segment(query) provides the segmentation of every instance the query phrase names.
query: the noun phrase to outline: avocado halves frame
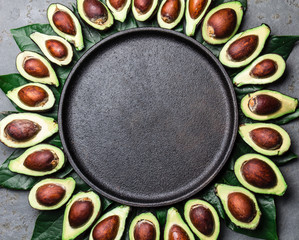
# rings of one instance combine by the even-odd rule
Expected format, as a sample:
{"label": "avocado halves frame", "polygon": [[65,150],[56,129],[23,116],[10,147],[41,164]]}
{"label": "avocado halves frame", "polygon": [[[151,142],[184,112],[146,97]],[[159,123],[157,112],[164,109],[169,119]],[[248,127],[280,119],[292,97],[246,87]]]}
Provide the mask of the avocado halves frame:
{"label": "avocado halves frame", "polygon": [[72,166],[84,181],[100,194],[114,201],[133,206],[144,207],[153,207],[173,204],[192,196],[211,182],[224,165],[229,156],[235,141],[238,125],[238,116],[236,98],[231,81],[221,64],[206,48],[196,41],[178,32],[156,28],[137,28],[117,33],[103,40],[90,49],[77,63],[68,77],[61,95],[58,119],[62,144]]}

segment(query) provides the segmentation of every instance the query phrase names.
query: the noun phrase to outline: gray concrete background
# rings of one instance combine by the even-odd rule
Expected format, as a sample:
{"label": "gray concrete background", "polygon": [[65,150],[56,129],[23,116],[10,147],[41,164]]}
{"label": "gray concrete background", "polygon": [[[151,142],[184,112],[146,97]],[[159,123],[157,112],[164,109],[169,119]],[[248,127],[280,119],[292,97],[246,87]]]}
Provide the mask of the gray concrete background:
{"label": "gray concrete background", "polygon": [[[69,5],[76,1],[67,1],[13,0],[0,0],[0,75],[17,72],[15,65],[15,58],[19,51],[9,31],[12,28],[17,28],[26,25],[36,23],[47,23],[46,10],[49,4],[53,2],[60,2]],[[299,0],[248,0],[248,10],[244,19],[242,29],[245,29],[257,26],[263,23],[267,23],[272,28],[272,34],[279,35],[299,35]],[[38,211],[31,209],[27,200],[27,192],[0,189],[0,240],[21,240],[30,239]],[[278,225],[280,239],[287,240],[294,240],[299,239],[299,181],[298,177],[299,169],[299,161],[295,161],[286,165],[281,168],[289,187],[284,197],[277,198],[277,203]],[[271,85],[271,88],[278,90],[286,94],[299,98],[299,49],[298,43],[287,62],[287,74],[286,78],[276,84]],[[293,142],[292,149],[299,155],[299,121],[285,125],[285,129],[289,132]],[[235,233],[222,226],[220,239],[253,239],[248,237]],[[0,111],[14,110],[14,108],[10,102],[0,90]],[[13,151],[0,143],[0,163],[2,163],[10,154]]]}

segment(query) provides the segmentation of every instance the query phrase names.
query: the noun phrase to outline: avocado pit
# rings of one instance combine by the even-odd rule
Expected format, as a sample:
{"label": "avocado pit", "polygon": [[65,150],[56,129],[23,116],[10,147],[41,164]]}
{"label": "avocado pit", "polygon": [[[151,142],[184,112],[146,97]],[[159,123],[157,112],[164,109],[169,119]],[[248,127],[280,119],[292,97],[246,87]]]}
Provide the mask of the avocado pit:
{"label": "avocado pit", "polygon": [[254,129],[250,132],[250,136],[253,142],[260,147],[267,150],[274,150],[280,148],[280,145],[281,147],[283,141],[282,137],[280,133],[274,129],[265,127],[260,127],[262,128],[258,128]]}
{"label": "avocado pit", "polygon": [[48,101],[48,93],[42,88],[38,86],[30,85],[24,87],[18,91],[18,96],[21,101],[26,105],[31,107],[42,106]]}
{"label": "avocado pit", "polygon": [[258,45],[258,41],[259,39],[257,35],[248,35],[243,37],[242,37],[233,42],[228,48],[227,51],[227,53],[229,57],[232,61],[236,61],[239,62],[244,60],[251,56],[255,51]]}
{"label": "avocado pit", "polygon": [[161,14],[163,21],[167,23],[171,23],[175,21],[178,17],[180,12],[181,5],[180,0],[167,0],[163,6],[161,10]]}
{"label": "avocado pit", "polygon": [[248,223],[252,221],[256,215],[257,212],[253,200],[243,193],[239,192],[233,192],[228,195],[227,204],[229,210],[234,217],[239,221],[246,223]]}
{"label": "avocado pit", "polygon": [[210,210],[204,206],[199,204],[192,206],[192,207],[189,214],[190,218],[190,219],[192,223],[198,231],[207,236],[209,236],[213,234],[215,226],[214,218]]}
{"label": "avocado pit", "polygon": [[8,124],[7,125],[4,130],[5,134],[10,138],[16,141],[22,142],[23,141],[27,141],[34,137],[41,129],[40,125],[32,121],[25,119],[17,119],[12,121]]}
{"label": "avocado pit", "polygon": [[64,187],[60,185],[51,183],[47,184],[45,184],[39,187],[36,192],[36,199],[39,204],[46,206],[53,206],[57,204],[62,200],[65,195],[66,191]]}
{"label": "avocado pit", "polygon": [[208,2],[208,0],[190,0],[189,3],[189,7],[188,5],[189,10],[189,14],[192,19],[197,19],[201,14],[205,8]]}
{"label": "avocado pit", "polygon": [[48,69],[42,61],[36,58],[32,58],[30,57],[24,59],[23,67],[27,74],[28,74],[34,77],[39,78],[49,77],[49,71]]}
{"label": "avocado pit", "polygon": [[118,215],[114,215],[104,219],[96,225],[93,231],[92,235],[94,240],[114,240],[117,235],[119,229],[120,221],[119,217]]}
{"label": "avocado pit", "polygon": [[248,102],[248,106],[251,112],[252,112],[259,115],[268,115],[273,114],[278,111],[281,107],[281,102],[276,98],[272,96],[265,94],[260,94],[250,98]]}
{"label": "avocado pit", "polygon": [[275,173],[271,167],[265,162],[256,158],[243,162],[241,169],[242,175],[247,182],[252,185],[259,188],[263,188],[263,189],[275,187],[277,183],[277,178]]}
{"label": "avocado pit", "polygon": [[137,12],[139,13],[137,14],[146,14],[151,8],[153,4],[153,0],[134,0],[134,7],[135,7]]}
{"label": "avocado pit", "polygon": [[108,12],[104,5],[100,1],[96,0],[84,0],[83,5],[83,9],[85,14],[89,19],[92,22],[100,25],[105,23],[108,19]]}
{"label": "avocado pit", "polygon": [[218,38],[220,39],[229,37],[234,31],[235,28],[237,24],[237,16],[236,11],[230,8],[225,8],[217,11],[210,17],[207,23],[207,27],[208,35],[213,38]]}
{"label": "avocado pit", "polygon": [[26,168],[36,171],[50,171],[55,168],[58,164],[59,159],[58,158],[56,154],[51,151],[47,149],[42,149],[44,150],[36,151],[27,156],[23,163]]}
{"label": "avocado pit", "polygon": [[155,240],[156,238],[156,231],[155,227],[153,223],[147,220],[143,220],[145,219],[138,221],[134,229],[134,239],[137,240]]}
{"label": "avocado pit", "polygon": [[267,59],[263,60],[254,66],[250,73],[250,76],[257,78],[267,78],[273,76],[276,72],[278,68],[276,62],[271,59]]}
{"label": "avocado pit", "polygon": [[46,40],[45,45],[48,51],[53,57],[58,59],[61,60],[65,59],[67,57],[68,53],[67,47],[61,42],[57,40],[53,39],[48,39],[50,40]]}
{"label": "avocado pit", "polygon": [[57,8],[56,7],[56,12],[53,14],[52,19],[55,26],[62,32],[69,35],[75,36],[76,34],[76,28],[74,22],[72,18],[67,12],[60,10]]}
{"label": "avocado pit", "polygon": [[121,11],[127,2],[127,0],[109,0],[109,2],[113,8],[117,10],[117,11]]}
{"label": "avocado pit", "polygon": [[91,199],[87,198],[81,198],[83,199],[79,199],[73,203],[70,209],[68,219],[69,219],[69,223],[72,228],[78,228],[85,224],[90,219],[93,214],[94,207],[92,202]]}
{"label": "avocado pit", "polygon": [[188,240],[190,239],[186,231],[181,227],[179,225],[173,224],[170,229],[169,232],[168,236],[169,240]]}

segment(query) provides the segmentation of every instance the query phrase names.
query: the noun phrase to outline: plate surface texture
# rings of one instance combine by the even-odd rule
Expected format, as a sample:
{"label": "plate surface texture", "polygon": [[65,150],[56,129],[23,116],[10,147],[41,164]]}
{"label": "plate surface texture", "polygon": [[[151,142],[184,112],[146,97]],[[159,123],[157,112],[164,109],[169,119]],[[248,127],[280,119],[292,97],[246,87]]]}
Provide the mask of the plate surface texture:
{"label": "plate surface texture", "polygon": [[198,42],[177,32],[153,28],[144,28],[121,32],[103,40],[90,49],[79,61],[70,74],[63,90],[59,108],[59,117],[60,135],[69,160],[77,173],[97,192],[115,201],[134,206],[157,206],[168,205],[182,200],[195,194],[210,182],[222,168],[230,153],[235,140],[238,125],[236,100],[231,82],[224,69],[215,57]]}

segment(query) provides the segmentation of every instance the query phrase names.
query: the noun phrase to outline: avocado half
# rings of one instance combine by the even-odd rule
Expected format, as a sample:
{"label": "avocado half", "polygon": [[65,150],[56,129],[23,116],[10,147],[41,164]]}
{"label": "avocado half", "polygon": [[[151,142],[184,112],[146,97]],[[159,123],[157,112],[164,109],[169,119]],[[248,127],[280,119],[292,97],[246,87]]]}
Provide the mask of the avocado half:
{"label": "avocado half", "polygon": [[[112,0],[107,0],[106,2],[107,6],[111,11],[116,21],[117,20],[121,22],[124,22],[130,9],[131,1],[129,0],[124,0],[124,1],[123,5],[119,6],[112,3],[109,2]],[[121,1],[117,2],[118,3]]]}
{"label": "avocado half", "polygon": [[186,221],[191,229],[198,238],[204,240],[217,240],[220,230],[220,221],[217,213],[213,206],[207,202],[202,200],[196,199],[192,199],[187,201],[184,208],[184,214]]}
{"label": "avocado half", "polygon": [[216,190],[216,194],[220,199],[226,213],[229,218],[236,226],[247,229],[254,230],[258,225],[260,221],[261,213],[257,201],[255,197],[251,192],[244,188],[236,186],[232,186],[224,184],[216,184],[215,186]]}
{"label": "avocado half", "polygon": [[104,30],[112,26],[114,22],[113,16],[112,15],[110,11],[105,4],[98,0],[77,0],[77,5],[80,16],[85,22],[94,28],[100,30]]}
{"label": "avocado half", "polygon": [[283,94],[276,91],[268,90],[262,90],[250,93],[243,97],[240,104],[241,109],[245,116],[252,119],[260,121],[264,121],[277,118],[289,113],[291,113],[295,111],[298,105],[298,100]]}
{"label": "avocado half", "polygon": [[[246,123],[248,124],[244,124],[240,125],[239,129],[239,133],[245,142],[256,151],[259,153],[269,156],[280,155],[284,154],[289,149],[291,144],[291,140],[288,134],[284,129],[277,125],[268,123],[251,123],[253,124]],[[273,141],[281,141],[279,146],[273,149],[266,149],[258,145],[253,139],[253,131],[255,131],[255,135],[258,139],[259,136],[261,140],[262,141],[266,144],[272,144]],[[264,129],[269,130],[275,130],[273,131],[268,133],[268,137],[265,133]],[[282,139],[277,139],[277,138],[281,138]]]}
{"label": "avocado half", "polygon": [[154,240],[159,240],[160,238],[160,230],[159,223],[157,219],[152,213],[148,212],[147,212],[136,216],[132,221],[130,225],[129,232],[129,239],[131,240],[138,240],[138,238],[136,239],[135,236],[139,237],[139,232],[145,232]]}
{"label": "avocado half", "polygon": [[[187,0],[186,3],[185,17],[186,21],[185,30],[185,34],[188,36],[194,36],[195,31],[197,26],[203,18],[208,9],[211,4],[212,1],[210,0],[202,0],[199,2],[197,2],[193,0]],[[190,14],[190,10],[191,10],[193,4],[192,3],[195,5],[194,14]],[[200,5],[196,6],[196,4],[197,3]],[[193,15],[193,17],[190,16]]]}
{"label": "avocado half", "polygon": [[[46,84],[53,85],[57,87],[59,86],[59,82],[55,72],[50,63],[43,57],[41,55],[31,51],[24,51],[20,53],[19,53],[16,59],[16,66],[20,74],[25,78],[30,81],[40,83]],[[44,72],[39,76],[38,77],[39,72],[42,69]],[[32,68],[33,73],[34,71],[33,75],[28,73]],[[27,70],[26,72],[25,67],[25,65]]]}
{"label": "avocado half", "polygon": [[[49,117],[42,116],[38,114],[32,113],[15,113],[17,114],[12,114],[6,117],[0,121],[0,141],[4,144],[9,147],[16,148],[25,148],[30,147],[39,143],[43,141],[47,138],[51,136],[58,131],[58,125],[54,119]],[[35,133],[30,139],[17,140],[10,136],[7,132],[7,128],[10,123],[11,125],[14,120],[14,125],[18,126],[18,129],[12,128],[11,131],[16,130],[17,132],[13,134],[18,134],[25,130],[27,131],[30,126],[28,128],[28,123],[33,125],[36,129]],[[23,125],[17,120],[26,121]]]}
{"label": "avocado half", "polygon": [[30,35],[30,37],[38,46],[46,57],[52,62],[60,66],[68,65],[72,60],[73,54],[73,50],[71,45],[64,39],[62,37],[56,36],[47,35],[42,33],[36,32],[35,32]]}
{"label": "avocado half", "polygon": [[[45,85],[37,83],[29,83],[13,89],[7,92],[6,96],[12,101],[20,108],[27,111],[35,112],[39,112],[46,111],[50,109],[54,106],[55,102],[55,98],[53,93],[51,89]],[[42,90],[45,96],[45,98],[36,105],[35,106],[31,106],[22,101],[20,97],[20,95],[24,96],[25,99],[29,97],[33,102],[35,95],[34,89]]]}
{"label": "avocado half", "polygon": [[67,204],[64,214],[63,227],[62,236],[62,240],[69,240],[74,239],[80,235],[92,225],[98,216],[101,208],[101,202],[99,196],[90,190],[89,192],[80,192],[75,195],[71,198]]}
{"label": "avocado half", "polygon": [[[132,0],[132,12],[134,16],[135,19],[142,22],[147,20],[151,18],[154,14],[158,6],[159,1],[157,0]],[[140,11],[139,8],[142,8]],[[149,7],[146,6],[149,5]]]}
{"label": "avocado half", "polygon": [[173,207],[169,209],[167,213],[167,217],[164,232],[164,240],[168,240],[175,239],[175,235],[178,239],[186,239],[193,240],[195,239],[193,234],[186,223],[184,222],[176,208]]}
{"label": "avocado half", "polygon": [[[162,28],[171,29],[175,27],[181,20],[184,14],[185,6],[185,1],[183,0],[163,0],[161,4],[160,5],[157,16],[157,20],[160,27]],[[171,15],[170,17],[170,9],[173,9],[170,7],[173,7],[173,1],[177,1],[179,8],[178,16],[174,19],[173,20]],[[164,13],[164,7],[168,12]],[[164,17],[163,12],[165,15]]]}
{"label": "avocado half", "polygon": [[76,183],[74,179],[70,177],[64,179],[59,179],[51,178],[45,179],[39,182],[35,185],[33,187],[30,191],[28,198],[31,207],[40,210],[54,210],[59,208],[65,204],[71,196],[75,188]]}
{"label": "avocado half", "polygon": [[[26,150],[22,155],[15,159],[10,161],[8,167],[10,171],[15,172],[26,175],[33,176],[43,176],[51,174],[61,169],[64,165],[65,161],[65,157],[63,151],[59,148],[52,145],[46,144],[40,144]],[[48,152],[52,153],[53,159],[49,158],[50,162],[45,163],[47,156],[49,159],[48,154],[43,154],[44,152],[48,153]],[[43,167],[48,170],[37,170],[38,168],[42,169]],[[48,166],[51,169],[47,169]]]}
{"label": "avocado half", "polygon": [[[78,51],[82,50],[84,48],[84,44],[81,26],[79,21],[78,19],[70,9],[65,6],[61,4],[53,3],[48,7],[47,14],[49,22],[54,31],[60,36],[68,41],[73,44]],[[74,32],[68,33],[66,31],[62,31],[58,28],[61,28],[62,30],[62,26],[56,25],[53,20],[53,16],[58,12],[64,14],[62,15],[63,19],[68,21],[70,23],[74,24]]]}
{"label": "avocado half", "polygon": [[271,83],[279,79],[283,74],[285,70],[286,66],[285,60],[278,54],[274,54],[266,54],[259,57],[254,61],[247,67],[233,78],[233,82],[237,87],[249,84],[258,84],[258,85]]}
{"label": "avocado half", "polygon": [[126,220],[130,210],[130,208],[131,207],[122,205],[122,206],[117,207],[106,213],[99,219],[92,229],[89,238],[89,240],[107,239],[120,240],[123,234],[125,227]]}
{"label": "avocado half", "polygon": [[270,33],[270,28],[266,24],[262,24],[261,26],[247,30],[236,35],[225,44],[220,53],[219,58],[220,62],[224,65],[231,68],[239,68],[247,65],[259,55],[263,48],[268,37]]}
{"label": "avocado half", "polygon": [[[239,28],[243,17],[243,9],[242,4],[238,1],[224,3],[214,8],[210,11],[208,13],[204,19],[202,26],[202,35],[204,40],[208,43],[213,45],[226,43],[227,41],[235,35]],[[225,27],[226,31],[221,30]],[[217,33],[219,34],[217,38]]]}
{"label": "avocado half", "polygon": [[234,166],[234,171],[236,176],[241,184],[248,189],[256,193],[265,194],[272,194],[282,196],[285,192],[287,188],[287,185],[282,174],[277,166],[269,159],[259,154],[245,154],[237,159]]}

